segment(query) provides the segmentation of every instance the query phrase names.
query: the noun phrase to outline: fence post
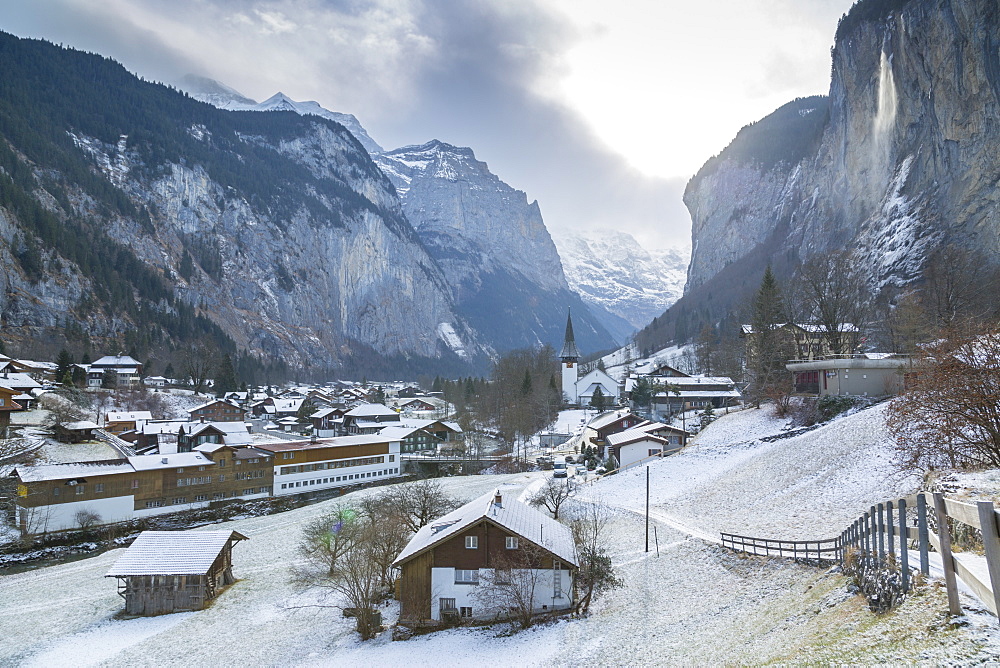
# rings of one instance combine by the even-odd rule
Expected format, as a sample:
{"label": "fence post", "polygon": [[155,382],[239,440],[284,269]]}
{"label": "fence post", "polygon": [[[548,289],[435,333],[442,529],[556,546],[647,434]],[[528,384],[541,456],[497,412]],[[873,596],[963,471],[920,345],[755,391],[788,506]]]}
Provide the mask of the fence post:
{"label": "fence post", "polygon": [[884,534],[885,526],[885,509],[883,504],[879,503],[877,507],[877,516],[878,556],[880,560],[885,560],[885,538]]}
{"label": "fence post", "polygon": [[944,570],[949,603],[949,613],[957,616],[962,614],[961,606],[959,601],[956,578],[951,547],[950,532],[943,493],[934,493],[935,514],[938,527],[938,533],[941,550],[941,558]]}
{"label": "fence post", "polygon": [[928,548],[929,542],[927,516],[926,496],[922,493],[917,495],[918,525],[918,540],[920,555],[920,567],[921,573],[925,576],[929,576],[929,563]]}
{"label": "fence post", "polygon": [[887,553],[894,554],[894,534],[895,524],[893,518],[893,501],[886,501],[886,515]]}
{"label": "fence post", "polygon": [[871,552],[873,557],[878,553],[878,522],[875,515],[877,511],[874,505],[872,507],[872,524],[871,528],[872,532],[872,548]]}
{"label": "fence post", "polygon": [[906,513],[907,504],[905,499],[900,499],[898,503],[899,527],[900,535],[899,539],[900,545],[900,565],[904,592],[908,592],[910,588],[909,585],[908,544],[909,545],[907,532]]}
{"label": "fence post", "polygon": [[988,501],[977,502],[985,552],[996,609],[1000,612],[1000,540],[993,503]]}

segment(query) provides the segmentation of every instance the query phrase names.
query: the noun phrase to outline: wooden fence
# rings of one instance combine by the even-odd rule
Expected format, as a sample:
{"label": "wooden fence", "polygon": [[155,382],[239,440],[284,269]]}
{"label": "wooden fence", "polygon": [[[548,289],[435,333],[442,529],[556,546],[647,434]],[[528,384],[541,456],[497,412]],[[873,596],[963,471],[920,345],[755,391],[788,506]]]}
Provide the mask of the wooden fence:
{"label": "wooden fence", "polygon": [[[757,555],[826,561],[843,561],[850,547],[883,560],[891,553],[900,567],[904,590],[908,592],[912,585],[911,570],[918,570],[926,576],[930,571],[930,547],[940,555],[948,594],[949,612],[954,615],[962,614],[958,594],[958,579],[971,589],[995,616],[1000,610],[1000,516],[992,502],[979,502],[975,505],[947,498],[942,493],[934,493],[933,508],[937,532],[929,531],[927,495],[923,494],[875,505],[853,522],[836,538],[813,541],[790,541],[756,538],[722,533],[722,545],[733,550]],[[969,526],[981,531],[985,556],[969,552],[952,553],[950,522]],[[911,564],[911,551],[916,559],[918,563]]]}

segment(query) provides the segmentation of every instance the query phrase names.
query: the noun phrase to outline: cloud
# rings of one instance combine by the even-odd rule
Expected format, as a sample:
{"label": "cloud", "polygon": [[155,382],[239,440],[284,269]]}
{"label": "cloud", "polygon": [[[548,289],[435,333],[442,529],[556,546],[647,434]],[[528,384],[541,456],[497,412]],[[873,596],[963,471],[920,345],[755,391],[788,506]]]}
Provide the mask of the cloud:
{"label": "cloud", "polygon": [[585,36],[601,35],[602,27],[593,25],[586,34],[543,2],[484,2],[477,0],[177,0],[106,0],[96,3],[85,0],[0,0],[4,26],[18,34],[36,36],[112,56],[143,77],[178,83],[187,72],[212,77],[260,101],[279,90],[298,100],[314,99],[330,109],[355,113],[377,141],[388,147],[437,139],[471,147],[501,178],[538,199],[549,226],[562,229],[610,227],[627,230],[652,243],[685,242],[690,221],[680,202],[681,181],[646,177],[596,137],[579,112],[544,94],[567,71],[566,53]]}

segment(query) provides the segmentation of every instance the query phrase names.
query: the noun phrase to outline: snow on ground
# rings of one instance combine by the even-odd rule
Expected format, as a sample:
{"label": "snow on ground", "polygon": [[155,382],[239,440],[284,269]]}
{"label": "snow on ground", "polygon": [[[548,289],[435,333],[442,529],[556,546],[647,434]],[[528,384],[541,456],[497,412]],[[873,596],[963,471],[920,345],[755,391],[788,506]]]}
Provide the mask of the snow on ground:
{"label": "snow on ground", "polygon": [[[749,409],[721,417],[707,428],[684,451],[650,465],[651,502],[663,518],[671,518],[717,540],[721,531],[756,537],[792,540],[815,540],[834,537],[873,504],[911,494],[919,489],[921,479],[919,475],[901,473],[894,465],[893,445],[884,425],[885,404],[879,404],[800,435],[767,443],[758,439],[782,432],[786,422],[774,418],[769,409]],[[600,494],[625,507],[640,510],[645,500],[645,471],[640,467],[602,480],[590,489],[589,494]]]}
{"label": "snow on ground", "polygon": [[[234,572],[240,580],[204,611],[133,621],[113,619],[122,606],[113,580],[102,577],[121,552],[117,550],[77,562],[0,577],[0,600],[19,603],[0,607],[0,665],[50,665],[71,660],[78,665],[131,666],[288,665],[531,666],[807,663],[965,663],[1000,660],[996,618],[976,612],[952,625],[944,613],[948,606],[940,586],[927,586],[890,615],[872,616],[860,598],[847,594],[844,578],[815,567],[735,554],[692,536],[685,525],[711,538],[723,527],[749,533],[768,530],[784,537],[809,527],[809,537],[823,536],[873,502],[913,489],[907,477],[895,478],[882,458],[887,444],[881,422],[882,407],[874,407],[797,437],[764,444],[757,439],[781,432],[786,425],[763,411],[744,411],[719,419],[682,453],[651,466],[654,494],[653,533],[647,553],[641,508],[645,476],[622,473],[588,487],[586,496],[610,504],[609,552],[626,585],[597,601],[587,619],[565,619],[504,638],[499,628],[461,628],[392,643],[386,631],[373,641],[362,644],[337,609],[305,607],[318,601],[313,593],[298,591],[289,581],[301,527],[330,508],[332,501],[266,517],[248,518],[209,528],[232,528],[251,538],[234,549]],[[465,500],[500,486],[513,494],[539,485],[544,473],[471,477],[441,479],[450,493]],[[578,512],[582,499],[564,506],[566,515]],[[396,615],[394,603],[383,610],[388,624]]]}
{"label": "snow on ground", "polygon": [[[211,530],[235,529],[251,539],[234,547],[234,574],[241,580],[206,609],[149,633],[150,627],[112,618],[124,607],[114,579],[103,577],[122,552],[114,550],[80,561],[0,577],[0,600],[9,603],[0,607],[0,665],[21,665],[45,661],[68,647],[79,646],[62,657],[79,665],[299,665],[310,661],[312,655],[328,657],[338,643],[352,641],[353,620],[341,618],[339,611],[326,608],[292,608],[315,600],[301,593],[290,582],[290,572],[297,559],[296,547],[303,526],[330,509],[333,500],[274,515],[244,519],[205,527]],[[442,479],[451,494],[464,501],[500,487],[515,493],[540,475],[519,474],[502,476],[473,476]],[[116,648],[106,642],[110,629],[121,629],[122,643]],[[380,490],[374,487],[354,494],[371,494]],[[179,619],[176,614],[164,619]]]}

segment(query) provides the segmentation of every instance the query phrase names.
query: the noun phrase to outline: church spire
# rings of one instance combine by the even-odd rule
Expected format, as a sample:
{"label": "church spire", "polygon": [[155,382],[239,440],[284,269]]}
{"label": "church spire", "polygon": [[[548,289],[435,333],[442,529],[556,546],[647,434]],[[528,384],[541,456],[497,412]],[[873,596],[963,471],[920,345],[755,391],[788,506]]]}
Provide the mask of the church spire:
{"label": "church spire", "polygon": [[563,346],[559,356],[563,362],[574,362],[579,359],[580,354],[576,345],[574,335],[571,316],[571,313],[568,311],[565,337]]}

